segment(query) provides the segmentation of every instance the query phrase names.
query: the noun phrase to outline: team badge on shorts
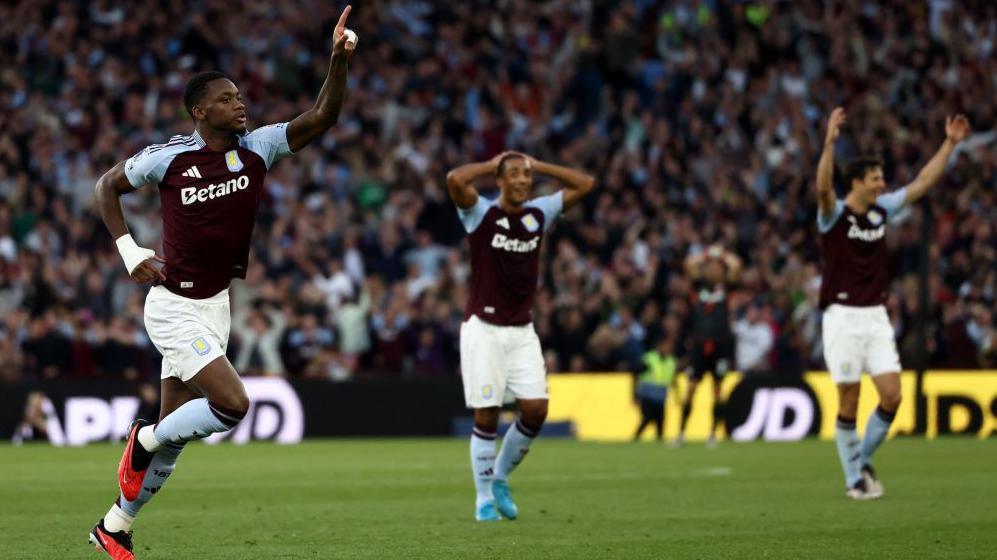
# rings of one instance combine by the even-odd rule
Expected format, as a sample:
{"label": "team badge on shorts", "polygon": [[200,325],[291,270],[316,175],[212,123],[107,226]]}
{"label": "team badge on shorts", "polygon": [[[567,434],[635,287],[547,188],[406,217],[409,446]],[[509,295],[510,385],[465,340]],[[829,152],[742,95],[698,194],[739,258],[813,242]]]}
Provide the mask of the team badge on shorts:
{"label": "team badge on shorts", "polygon": [[536,218],[531,214],[526,214],[521,220],[525,228],[531,233],[535,232],[539,229],[540,225]]}
{"label": "team badge on shorts", "polygon": [[211,346],[204,337],[199,337],[191,343],[192,347],[197,354],[203,356],[208,354],[211,350]]}
{"label": "team badge on shorts", "polygon": [[483,398],[488,399],[492,398],[493,394],[493,389],[491,385],[484,385],[482,388],[482,394]]}
{"label": "team badge on shorts", "polygon": [[232,172],[237,172],[243,169],[244,165],[241,161],[236,150],[231,150],[225,153],[225,159],[228,170]]}

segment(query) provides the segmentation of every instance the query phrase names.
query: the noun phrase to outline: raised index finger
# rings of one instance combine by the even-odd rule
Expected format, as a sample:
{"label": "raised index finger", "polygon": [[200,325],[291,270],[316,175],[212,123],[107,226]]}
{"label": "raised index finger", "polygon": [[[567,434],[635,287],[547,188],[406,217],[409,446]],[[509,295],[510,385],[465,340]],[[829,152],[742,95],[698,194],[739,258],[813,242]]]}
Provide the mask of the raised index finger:
{"label": "raised index finger", "polygon": [[341,15],[337,23],[336,27],[338,28],[345,27],[348,16],[351,11],[352,7],[351,5],[347,5]]}

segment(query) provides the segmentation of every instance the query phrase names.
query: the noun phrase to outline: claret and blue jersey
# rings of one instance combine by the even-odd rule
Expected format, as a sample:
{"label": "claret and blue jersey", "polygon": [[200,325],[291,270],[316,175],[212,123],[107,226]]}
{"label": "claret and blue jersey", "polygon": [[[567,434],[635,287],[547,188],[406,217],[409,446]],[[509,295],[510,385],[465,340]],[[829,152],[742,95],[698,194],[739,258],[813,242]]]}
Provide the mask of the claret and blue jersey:
{"label": "claret and blue jersey", "polygon": [[854,213],[842,200],[837,200],[833,209],[827,216],[818,211],[817,224],[821,236],[824,266],[820,298],[821,307],[825,308],[832,304],[860,307],[876,306],[885,303],[890,280],[889,262],[885,236],[887,223],[896,216],[905,205],[907,194],[907,188],[902,188],[876,198],[876,202],[861,214]]}
{"label": "claret and blue jersey", "polygon": [[193,299],[208,298],[227,288],[232,278],[245,278],[252,233],[266,173],[277,160],[291,153],[286,136],[286,122],[263,127],[240,137],[231,151],[219,152],[210,149],[196,131],[190,136],[175,136],[165,144],[150,145],[127,160],[125,164],[125,175],[134,188],[157,183],[160,191],[163,221],[163,238],[166,280],[162,285],[172,292]]}
{"label": "claret and blue jersey", "polygon": [[458,213],[469,238],[471,258],[471,276],[470,295],[465,314],[465,320],[474,315],[491,324],[504,326],[525,325],[530,323],[539,277],[539,256],[544,234],[563,209],[563,190],[550,195],[536,198],[526,202],[519,213],[506,213],[499,205],[497,199],[491,201],[479,195],[475,205],[465,209],[458,208]]}

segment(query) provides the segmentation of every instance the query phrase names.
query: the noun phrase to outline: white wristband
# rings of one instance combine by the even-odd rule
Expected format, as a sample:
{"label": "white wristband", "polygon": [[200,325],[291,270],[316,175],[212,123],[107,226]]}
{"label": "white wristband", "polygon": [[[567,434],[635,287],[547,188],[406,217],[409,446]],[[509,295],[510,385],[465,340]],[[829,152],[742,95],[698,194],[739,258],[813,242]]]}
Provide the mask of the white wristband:
{"label": "white wristband", "polygon": [[355,47],[358,41],[358,37],[356,33],[349,29],[345,29],[344,33],[346,37],[346,43],[352,43]]}
{"label": "white wristband", "polygon": [[140,247],[137,245],[130,234],[125,234],[117,239],[115,242],[125,264],[127,271],[131,274],[137,266],[146,260],[155,256],[155,251]]}

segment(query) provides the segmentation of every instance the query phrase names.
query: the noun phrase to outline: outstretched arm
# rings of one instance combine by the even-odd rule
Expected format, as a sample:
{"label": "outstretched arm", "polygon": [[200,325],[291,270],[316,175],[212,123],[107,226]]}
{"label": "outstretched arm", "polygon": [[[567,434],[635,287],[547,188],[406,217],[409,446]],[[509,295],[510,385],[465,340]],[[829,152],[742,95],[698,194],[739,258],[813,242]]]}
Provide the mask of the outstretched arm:
{"label": "outstretched arm", "polygon": [[333,37],[334,43],[327,76],[322,86],[314,106],[291,121],[287,128],[287,142],[291,151],[297,151],[323,134],[336,123],[345,97],[348,59],[356,47],[356,34],[346,29],[346,20],[352,8],[348,4],[342,13],[334,30]]}
{"label": "outstretched arm", "polygon": [[592,190],[595,184],[594,177],[586,173],[567,167],[549,163],[527,156],[532,165],[534,173],[540,173],[558,180],[564,186],[563,201],[563,210],[566,211],[577,204],[587,194]]}
{"label": "outstretched arm", "polygon": [[817,184],[818,202],[820,214],[824,216],[830,215],[835,208],[836,198],[833,186],[834,156],[834,145],[839,135],[840,127],[845,121],[846,117],[845,110],[841,107],[836,107],[829,117],[824,145],[817,171]]}
{"label": "outstretched arm", "polygon": [[910,204],[923,197],[932,186],[939,180],[956,145],[968,136],[970,129],[968,119],[962,114],[946,118],[946,138],[939,149],[929,161],[921,170],[913,181],[907,185],[906,203]]}
{"label": "outstretched arm", "polygon": [[465,164],[450,171],[447,175],[447,188],[451,199],[459,208],[466,209],[476,205],[478,198],[478,194],[473,183],[478,177],[489,174],[494,175],[502,158],[510,152],[504,152],[497,155],[488,161]]}
{"label": "outstretched arm", "polygon": [[155,263],[166,263],[151,250],[140,247],[133,240],[128,230],[119,197],[134,190],[125,173],[125,162],[120,162],[99,179],[96,185],[96,201],[103,220],[121,254],[130,275],[136,283],[141,284],[157,280],[166,280],[165,276]]}

